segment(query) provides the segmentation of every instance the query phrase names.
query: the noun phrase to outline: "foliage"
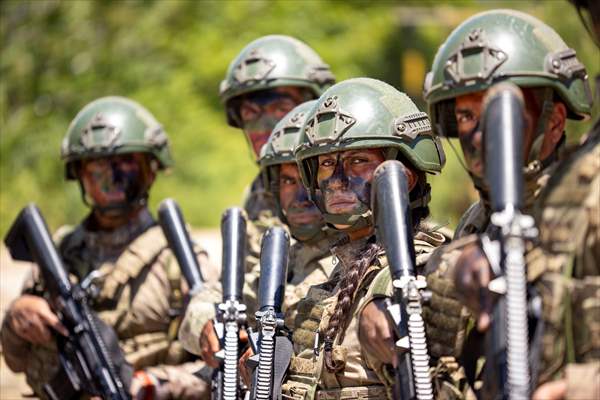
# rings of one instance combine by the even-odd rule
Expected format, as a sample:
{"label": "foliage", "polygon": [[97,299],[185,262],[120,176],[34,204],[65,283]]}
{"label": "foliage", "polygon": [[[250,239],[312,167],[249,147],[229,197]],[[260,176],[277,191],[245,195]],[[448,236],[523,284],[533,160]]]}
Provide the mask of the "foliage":
{"label": "foliage", "polygon": [[[517,7],[536,15],[552,25],[577,50],[592,76],[599,71],[597,52],[579,21],[576,13],[566,1],[485,3],[472,1],[421,2],[311,1],[186,1],[182,0],[108,1],[26,1],[6,0],[0,3],[1,19],[0,34],[2,45],[0,99],[1,104],[0,163],[0,233],[4,234],[19,209],[29,201],[38,202],[53,229],[64,223],[76,223],[85,213],[77,185],[63,181],[63,165],[59,158],[60,143],[70,121],[81,107],[97,97],[114,94],[128,96],[147,106],[164,125],[171,138],[176,166],[170,175],[160,177],[152,192],[151,202],[154,207],[164,197],[174,197],[180,202],[188,220],[195,226],[217,226],[221,209],[240,202],[244,186],[250,182],[257,171],[243,136],[225,123],[224,113],[217,96],[218,86],[229,62],[246,43],[262,35],[279,32],[298,37],[313,46],[332,67],[339,80],[357,76],[369,76],[382,79],[407,92],[423,106],[420,91],[423,77],[438,47],[452,28],[477,11],[498,7]],[[433,214],[436,219],[453,224],[473,196],[470,184],[450,148],[446,147],[449,161],[445,174],[433,179]]]}

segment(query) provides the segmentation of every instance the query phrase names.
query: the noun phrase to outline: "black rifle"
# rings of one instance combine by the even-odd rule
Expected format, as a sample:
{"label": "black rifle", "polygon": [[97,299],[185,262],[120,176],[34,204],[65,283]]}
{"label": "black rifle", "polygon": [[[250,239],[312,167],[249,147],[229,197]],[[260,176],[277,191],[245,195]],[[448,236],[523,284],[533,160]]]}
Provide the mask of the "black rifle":
{"label": "black rifle", "polygon": [[254,358],[258,358],[258,365],[254,372],[251,399],[255,400],[268,400],[280,398],[281,394],[280,385],[291,358],[293,350],[289,335],[284,326],[284,317],[282,311],[282,305],[284,300],[289,251],[289,236],[282,227],[272,227],[263,235],[260,256],[259,309],[256,313],[257,327],[257,332],[250,335],[252,347],[256,354]]}
{"label": "black rifle", "polygon": [[196,255],[193,249],[193,245],[185,225],[185,221],[178,205],[174,199],[166,199],[159,205],[158,214],[159,223],[170,247],[177,260],[183,275],[190,289],[190,296],[201,290],[202,290],[204,281]]}
{"label": "black rifle", "polygon": [[88,308],[86,289],[79,285],[72,285],[68,278],[66,270],[52,240],[44,219],[39,210],[33,203],[22,210],[10,229],[4,241],[15,260],[36,262],[43,275],[44,282],[50,296],[50,304],[69,333],[67,338],[56,332],[57,343],[61,368],[52,381],[44,385],[43,389],[48,397],[55,400],[62,399],[77,399],[83,394],[98,396],[104,399],[119,400],[129,399],[128,390],[133,371],[130,365],[126,363],[115,333],[109,326],[105,324]]}
{"label": "black rifle", "polygon": [[491,329],[487,337],[486,355],[487,383],[491,385],[485,392],[494,393],[493,398],[509,399],[529,399],[531,376],[529,366],[529,343],[527,285],[525,262],[525,242],[538,235],[533,218],[522,213],[523,205],[523,150],[522,139],[524,132],[524,108],[523,97],[518,87],[507,82],[492,86],[484,100],[482,127],[485,143],[485,172],[490,191],[492,209],[490,235],[482,235],[482,245],[496,277],[489,285],[490,291],[502,294],[494,306]]}
{"label": "black rifle", "polygon": [[405,168],[400,161],[390,160],[381,164],[374,173],[372,194],[373,210],[378,238],[385,248],[394,288],[394,296],[387,308],[388,316],[393,324],[399,339],[396,343],[397,355],[397,364],[393,394],[395,399],[433,399],[433,392],[429,369],[429,358],[422,314],[422,291],[426,286],[425,279],[417,279],[415,267],[415,254],[413,238],[413,227],[411,219],[411,208]]}
{"label": "black rifle", "polygon": [[223,361],[221,367],[215,371],[213,378],[213,398],[218,399],[235,400],[240,396],[238,363],[239,343],[240,330],[246,326],[246,306],[241,303],[245,269],[246,231],[246,221],[242,210],[238,208],[228,208],[222,216],[221,229],[223,245],[222,266],[222,279],[223,301],[217,305],[217,312],[215,328],[220,339],[223,352]]}

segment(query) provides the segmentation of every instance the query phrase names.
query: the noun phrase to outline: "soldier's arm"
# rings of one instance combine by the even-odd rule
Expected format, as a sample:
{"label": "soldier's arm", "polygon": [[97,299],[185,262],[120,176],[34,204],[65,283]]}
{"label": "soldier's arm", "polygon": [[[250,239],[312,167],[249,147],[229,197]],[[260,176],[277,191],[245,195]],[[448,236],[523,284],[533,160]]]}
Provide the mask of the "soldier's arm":
{"label": "soldier's arm", "polygon": [[[13,327],[12,303],[3,320],[0,330],[0,342],[2,346],[2,353],[9,368],[14,372],[24,372],[27,367],[28,354],[31,350],[31,344],[26,340],[17,334]],[[35,264],[31,264],[29,273],[23,284],[22,290],[20,296],[35,294],[39,294],[40,288],[39,270]]]}

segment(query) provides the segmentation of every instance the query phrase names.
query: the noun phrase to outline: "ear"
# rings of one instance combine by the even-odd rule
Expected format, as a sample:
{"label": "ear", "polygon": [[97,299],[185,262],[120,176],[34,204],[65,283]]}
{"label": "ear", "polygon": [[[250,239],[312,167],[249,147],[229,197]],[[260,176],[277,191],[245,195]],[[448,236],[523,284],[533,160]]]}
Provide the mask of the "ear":
{"label": "ear", "polygon": [[409,168],[405,168],[405,170],[407,174],[408,182],[408,186],[409,192],[413,190],[416,185],[418,181],[418,176],[416,172]]}
{"label": "ear", "polygon": [[567,113],[566,106],[561,102],[554,102],[553,109],[548,119],[546,130],[540,154],[540,159],[544,159],[550,155],[555,149],[557,145],[563,137],[566,123]]}

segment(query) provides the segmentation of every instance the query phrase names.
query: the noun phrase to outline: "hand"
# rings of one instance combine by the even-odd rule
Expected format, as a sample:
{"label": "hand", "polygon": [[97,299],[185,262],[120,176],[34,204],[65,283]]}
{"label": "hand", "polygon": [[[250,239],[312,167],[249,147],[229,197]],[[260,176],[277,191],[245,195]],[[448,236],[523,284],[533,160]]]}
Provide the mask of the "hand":
{"label": "hand", "polygon": [[252,378],[249,370],[246,365],[247,360],[254,355],[254,353],[251,347],[248,347],[246,351],[240,357],[238,366],[240,375],[244,383],[249,387],[251,386],[252,382]]}
{"label": "hand", "polygon": [[491,314],[495,298],[492,292],[489,291],[488,286],[492,278],[492,273],[490,265],[485,255],[480,247],[476,243],[465,247],[456,264],[454,279],[458,295],[464,302],[467,307],[477,316],[477,330],[484,333],[489,328],[491,320]]}
{"label": "hand", "polygon": [[48,344],[53,338],[51,329],[65,336],[68,336],[68,330],[62,325],[57,316],[51,309],[48,303],[44,298],[37,296],[25,294],[16,299],[9,310],[10,319],[9,322],[11,327],[18,336],[31,343],[38,344]]}
{"label": "hand", "polygon": [[[213,321],[209,320],[204,326],[201,333],[199,341],[200,342],[201,356],[208,366],[213,368],[217,368],[220,366],[220,362],[215,357],[215,353],[221,350],[221,345],[215,330]],[[246,330],[240,330],[239,339],[240,337],[240,342],[244,343],[248,341],[248,336]]]}
{"label": "hand", "polygon": [[566,398],[567,384],[565,380],[557,380],[559,381],[548,382],[542,385],[537,389],[535,391],[533,395],[532,400],[561,400]]}
{"label": "hand", "polygon": [[221,348],[219,339],[217,335],[215,330],[213,321],[209,320],[204,326],[201,333],[199,341],[200,341],[201,356],[208,366],[214,368],[219,368],[219,362],[214,356]]}
{"label": "hand", "polygon": [[359,323],[359,339],[363,347],[369,354],[387,364],[395,364],[396,360],[394,347],[395,343],[393,329],[388,320],[385,310],[384,299],[376,299],[368,304],[361,313]]}
{"label": "hand", "polygon": [[156,378],[151,374],[143,370],[139,370],[134,373],[129,390],[133,400],[139,400],[150,399],[155,398],[157,382]]}

